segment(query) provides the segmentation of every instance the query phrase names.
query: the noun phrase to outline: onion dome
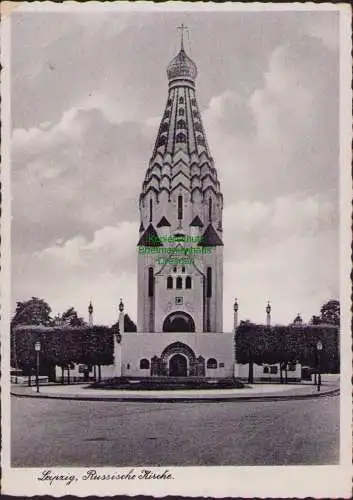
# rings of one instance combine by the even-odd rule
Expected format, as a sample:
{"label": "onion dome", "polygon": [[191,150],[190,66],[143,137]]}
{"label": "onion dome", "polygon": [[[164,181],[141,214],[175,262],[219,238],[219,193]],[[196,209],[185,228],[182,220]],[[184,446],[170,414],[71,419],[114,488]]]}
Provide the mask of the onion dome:
{"label": "onion dome", "polygon": [[191,58],[187,56],[183,48],[182,47],[180,51],[169,64],[167,68],[167,75],[169,81],[180,78],[186,79],[184,78],[195,80],[197,75],[197,69],[196,65]]}

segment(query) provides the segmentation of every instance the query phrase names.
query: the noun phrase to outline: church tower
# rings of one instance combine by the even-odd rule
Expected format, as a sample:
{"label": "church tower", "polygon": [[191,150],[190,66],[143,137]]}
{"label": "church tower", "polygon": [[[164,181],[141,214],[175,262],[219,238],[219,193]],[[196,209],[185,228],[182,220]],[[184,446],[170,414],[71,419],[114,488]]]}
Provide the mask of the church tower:
{"label": "church tower", "polygon": [[180,51],[167,66],[168,95],[152,155],[145,175],[139,200],[140,228],[138,251],[138,332],[223,332],[223,258],[222,221],[223,199],[217,174],[207,141],[196,96],[197,67],[184,50],[182,30]]}

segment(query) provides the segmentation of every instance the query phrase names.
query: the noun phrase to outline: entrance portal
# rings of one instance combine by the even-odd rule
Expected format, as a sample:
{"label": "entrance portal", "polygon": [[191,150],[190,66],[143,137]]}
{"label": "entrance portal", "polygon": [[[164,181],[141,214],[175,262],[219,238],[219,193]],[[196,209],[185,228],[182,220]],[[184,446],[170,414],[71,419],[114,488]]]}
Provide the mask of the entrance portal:
{"label": "entrance portal", "polygon": [[187,362],[186,357],[180,354],[175,354],[170,358],[169,365],[169,376],[180,377],[186,377],[187,375]]}

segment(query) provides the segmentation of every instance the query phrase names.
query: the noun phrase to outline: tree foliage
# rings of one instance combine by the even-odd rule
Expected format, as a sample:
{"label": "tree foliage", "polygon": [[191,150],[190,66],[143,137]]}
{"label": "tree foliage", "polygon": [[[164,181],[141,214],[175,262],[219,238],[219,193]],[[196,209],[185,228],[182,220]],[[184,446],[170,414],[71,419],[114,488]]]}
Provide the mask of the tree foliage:
{"label": "tree foliage", "polygon": [[63,326],[84,326],[85,322],[83,318],[78,316],[78,314],[74,308],[75,307],[70,307],[69,309],[65,311],[62,315],[58,317],[58,322]]}
{"label": "tree foliage", "polygon": [[113,351],[114,347],[113,340],[113,332],[111,328],[103,326],[65,327],[19,326],[12,329],[11,335],[12,339],[11,361],[12,365],[25,370],[35,367],[36,361],[36,354],[34,348],[35,341],[40,341],[41,345],[40,358],[41,363],[48,365],[58,365],[65,366],[71,363],[81,363],[89,365],[99,364],[100,365],[109,365],[113,363]]}
{"label": "tree foliage", "polygon": [[338,326],[340,325],[340,304],[338,300],[330,300],[322,306],[321,311],[321,317],[322,323],[330,324]]}
{"label": "tree foliage", "polygon": [[285,364],[291,361],[296,361],[302,364],[316,368],[318,363],[316,346],[319,339],[323,344],[323,350],[321,354],[321,362],[322,370],[328,372],[335,372],[339,371],[339,332],[337,327],[332,325],[320,325],[280,326],[266,327],[268,326],[241,322],[237,330],[236,339],[236,358],[238,363],[245,364],[250,362],[254,362],[258,364],[270,364],[281,363]]}
{"label": "tree foliage", "polygon": [[41,299],[36,297],[32,297],[31,299],[22,302],[20,301],[17,302],[15,313],[10,326],[14,326],[22,324],[33,325],[43,325],[47,326],[52,323],[51,312],[51,308],[48,303]]}
{"label": "tree foliage", "polygon": [[310,322],[312,325],[327,324],[338,326],[340,325],[340,305],[339,301],[335,299],[332,299],[321,306],[320,315],[313,315]]}

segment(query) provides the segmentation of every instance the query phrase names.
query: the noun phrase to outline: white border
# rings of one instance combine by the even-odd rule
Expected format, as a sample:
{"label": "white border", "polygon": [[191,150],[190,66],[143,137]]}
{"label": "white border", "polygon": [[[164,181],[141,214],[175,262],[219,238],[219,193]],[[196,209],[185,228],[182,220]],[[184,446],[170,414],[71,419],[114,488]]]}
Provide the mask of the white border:
{"label": "white border", "polygon": [[[351,267],[350,263],[352,182],[350,173],[351,157],[351,99],[350,8],[348,4],[262,4],[258,3],[244,4],[223,4],[174,2],[165,4],[154,4],[150,2],[103,4],[98,2],[53,4],[49,2],[13,4],[4,2],[2,6],[3,16],[1,33],[3,70],[1,77],[2,111],[2,139],[1,143],[2,163],[1,177],[3,190],[1,232],[1,261],[2,267],[1,286],[2,374],[2,440],[2,493],[20,495],[46,494],[57,496],[70,494],[79,496],[92,495],[143,494],[157,496],[174,495],[222,497],[227,496],[250,497],[332,497],[351,498],[352,470],[351,460],[352,440],[351,426],[352,406],[351,396],[352,352],[350,326],[351,285],[349,277]],[[35,480],[44,469],[16,469],[10,467],[10,443],[9,352],[10,286],[11,249],[10,244],[10,203],[11,199],[10,172],[10,40],[10,16],[5,13],[18,8],[22,11],[44,11],[61,12],[71,10],[88,12],[110,10],[148,11],[177,10],[257,11],[261,10],[274,11],[340,11],[340,76],[341,80],[340,109],[340,271],[340,293],[342,322],[341,333],[341,386],[340,429],[341,433],[340,452],[341,464],[334,466],[219,467],[169,467],[176,480],[91,482],[80,481],[67,486],[57,483],[51,487],[46,483]],[[54,473],[83,475],[88,468],[51,468]],[[115,468],[97,468],[96,470],[107,474],[117,472]],[[131,468],[119,468],[119,472],[127,471]]]}

